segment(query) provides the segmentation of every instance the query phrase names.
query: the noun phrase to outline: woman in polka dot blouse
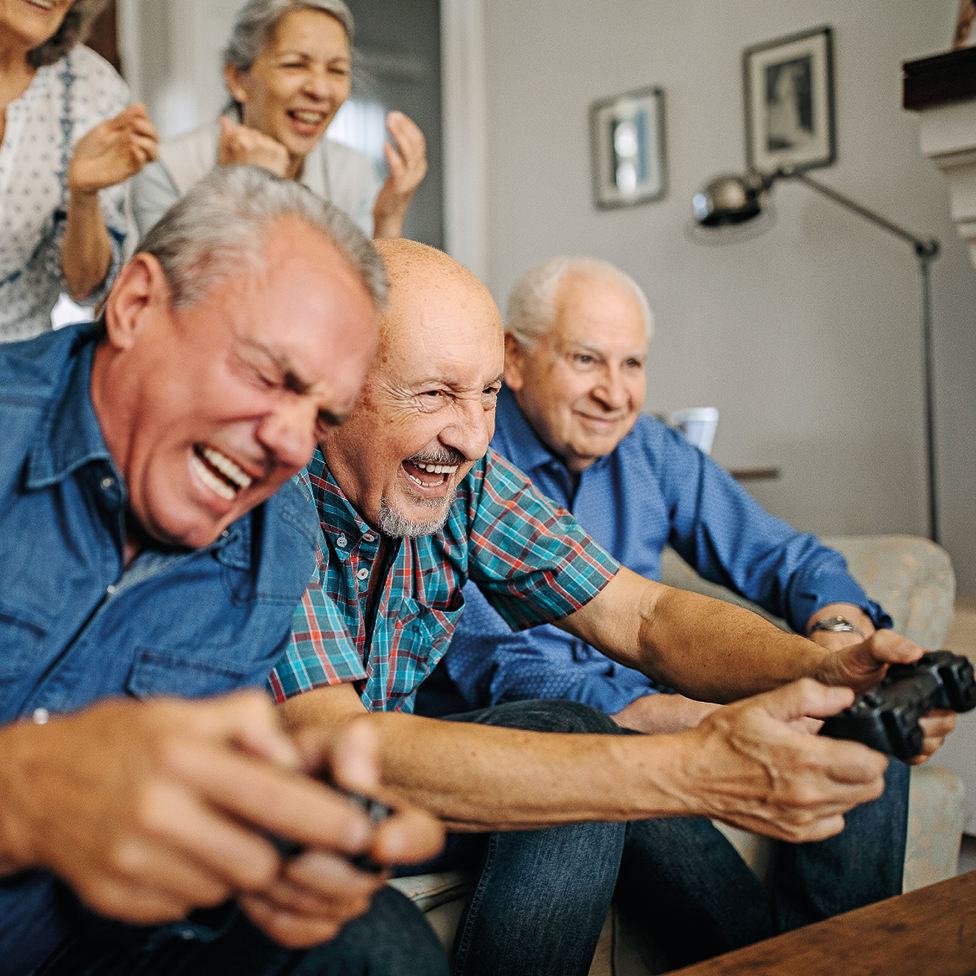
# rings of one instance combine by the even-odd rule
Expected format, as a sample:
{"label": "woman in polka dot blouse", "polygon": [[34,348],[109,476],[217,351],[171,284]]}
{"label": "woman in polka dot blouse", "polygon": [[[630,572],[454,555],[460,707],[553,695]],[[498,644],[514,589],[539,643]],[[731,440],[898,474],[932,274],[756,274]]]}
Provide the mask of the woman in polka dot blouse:
{"label": "woman in polka dot blouse", "polygon": [[51,328],[51,312],[62,290],[77,302],[93,306],[106,294],[120,262],[126,230],[124,182],[156,156],[157,135],[142,105],[127,106],[129,97],[125,83],[102,58],[79,44],[107,0],[0,0],[0,341],[27,338]]}

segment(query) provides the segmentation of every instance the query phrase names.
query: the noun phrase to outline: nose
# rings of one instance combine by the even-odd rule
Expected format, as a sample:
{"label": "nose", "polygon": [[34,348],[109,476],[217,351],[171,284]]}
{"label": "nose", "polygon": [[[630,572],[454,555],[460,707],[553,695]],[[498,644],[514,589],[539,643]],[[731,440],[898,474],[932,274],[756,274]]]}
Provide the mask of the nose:
{"label": "nose", "polygon": [[269,454],[274,464],[291,469],[293,474],[308,463],[314,450],[317,412],[314,404],[306,401],[302,398],[296,397],[280,403],[259,422],[256,437]]}
{"label": "nose", "polygon": [[593,389],[592,394],[606,409],[611,410],[623,409],[626,405],[628,399],[626,387],[620,370],[612,365],[606,367],[598,383]]}
{"label": "nose", "polygon": [[486,453],[494,431],[494,408],[487,408],[480,399],[459,401],[454,406],[456,414],[454,422],[441,433],[440,440],[445,446],[454,448],[462,453],[468,461],[478,460]]}
{"label": "nose", "polygon": [[321,68],[311,68],[306,72],[304,87],[305,93],[312,97],[319,99],[325,99],[329,97],[332,92],[332,87],[330,83],[330,78],[327,72]]}

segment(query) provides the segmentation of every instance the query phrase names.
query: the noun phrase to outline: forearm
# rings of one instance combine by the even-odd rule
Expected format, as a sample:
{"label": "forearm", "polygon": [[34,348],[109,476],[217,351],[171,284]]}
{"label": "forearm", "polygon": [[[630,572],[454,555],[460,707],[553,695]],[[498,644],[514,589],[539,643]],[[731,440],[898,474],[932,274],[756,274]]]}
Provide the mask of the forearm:
{"label": "forearm", "polygon": [[725,703],[777,687],[797,678],[816,674],[828,651],[805,638],[785,633],[755,613],[728,603],[648,581],[622,568],[610,583],[588,604],[560,624],[611,656],[696,700]]}
{"label": "forearm", "polygon": [[402,236],[403,225],[407,207],[403,208],[402,212],[382,212],[378,206],[373,212],[374,228],[373,239],[377,240],[385,238],[398,238]]}
{"label": "forearm", "polygon": [[100,207],[97,192],[71,192],[66,225],[61,251],[61,268],[71,298],[76,301],[84,301],[104,280],[112,263],[112,243]]}
{"label": "forearm", "polygon": [[[452,722],[395,713],[373,713],[368,717],[381,738],[382,781],[395,805],[398,797],[429,810],[454,830],[526,829],[590,820],[618,821],[701,812],[675,786],[682,763],[676,736],[643,737],[616,735],[542,733],[461,722]],[[337,689],[324,688],[298,696],[279,706],[290,731],[311,730],[330,738],[349,722],[365,714],[351,709],[339,715],[329,707],[329,695]]]}

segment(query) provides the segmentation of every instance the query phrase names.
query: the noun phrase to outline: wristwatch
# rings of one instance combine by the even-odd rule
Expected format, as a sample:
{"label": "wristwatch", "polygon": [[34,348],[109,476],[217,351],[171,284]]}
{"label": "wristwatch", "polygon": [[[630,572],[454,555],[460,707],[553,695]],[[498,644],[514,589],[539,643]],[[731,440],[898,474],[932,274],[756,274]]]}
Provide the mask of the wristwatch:
{"label": "wristwatch", "polygon": [[840,616],[832,616],[818,620],[810,629],[808,636],[812,637],[813,633],[817,631],[833,632],[851,632],[857,634],[860,638],[865,639],[865,636],[862,631],[848,620]]}

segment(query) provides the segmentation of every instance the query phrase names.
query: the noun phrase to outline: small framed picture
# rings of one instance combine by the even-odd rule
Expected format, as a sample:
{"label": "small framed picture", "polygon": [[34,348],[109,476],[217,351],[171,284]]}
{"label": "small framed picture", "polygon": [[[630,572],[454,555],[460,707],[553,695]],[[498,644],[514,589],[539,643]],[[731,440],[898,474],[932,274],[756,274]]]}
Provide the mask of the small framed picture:
{"label": "small framed picture", "polygon": [[747,159],[747,169],[769,172],[783,166],[805,169],[830,165],[836,158],[832,50],[832,33],[829,27],[822,28],[749,47],[743,53],[743,66]]}
{"label": "small framed picture", "polygon": [[627,206],[661,199],[666,191],[664,133],[664,94],[661,88],[650,87],[592,103],[590,113],[592,169],[594,198],[597,208],[608,209]]}

